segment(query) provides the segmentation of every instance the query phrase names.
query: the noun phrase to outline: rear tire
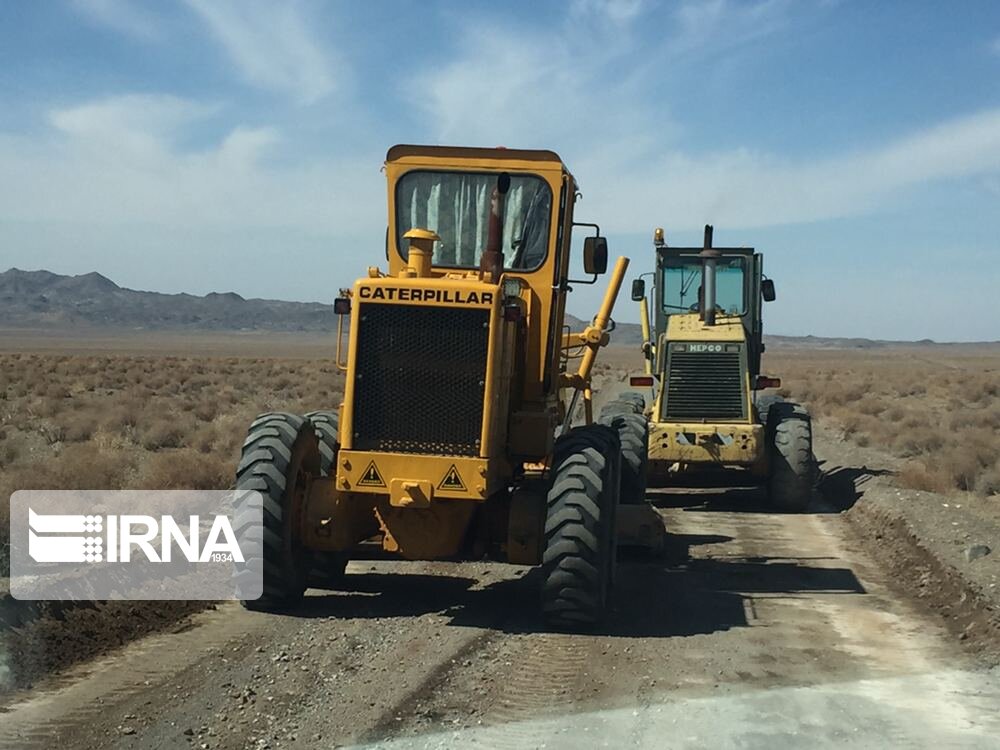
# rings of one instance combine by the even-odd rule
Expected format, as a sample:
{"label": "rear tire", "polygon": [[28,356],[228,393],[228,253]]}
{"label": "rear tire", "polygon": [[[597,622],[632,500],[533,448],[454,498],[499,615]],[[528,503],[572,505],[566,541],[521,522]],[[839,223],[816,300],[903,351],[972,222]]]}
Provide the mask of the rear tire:
{"label": "rear tire", "polygon": [[607,414],[615,414],[626,413],[643,414],[645,407],[645,399],[642,394],[631,391],[627,391],[619,394],[614,400],[607,403],[602,409],[600,413],[601,417]]}
{"label": "rear tire", "polygon": [[548,493],[543,560],[542,607],[546,621],[556,627],[573,629],[599,622],[606,613],[614,578],[616,555],[615,517],[620,479],[621,456],[618,432],[604,425],[592,424],[571,430],[557,441],[554,450],[551,487]]}
{"label": "rear tire", "polygon": [[[263,573],[263,592],[260,599],[242,599],[243,606],[250,610],[273,611],[288,609],[300,601],[305,590],[309,556],[298,537],[298,521],[309,474],[317,475],[320,470],[320,453],[315,432],[310,422],[302,417],[286,413],[267,413],[257,417],[250,426],[237,470],[236,490],[251,490],[261,493],[263,520],[262,535],[247,540],[244,564],[236,576]],[[236,514],[238,520],[243,510],[253,511],[251,496],[239,498]]]}
{"label": "rear tire", "polygon": [[314,411],[305,415],[312,425],[315,431],[318,440],[321,459],[320,465],[322,476],[329,476],[335,464],[337,451],[339,450],[339,417],[336,412],[326,411]]}
{"label": "rear tire", "polygon": [[784,402],[783,397],[775,393],[763,395],[756,399],[755,407],[756,407],[760,424],[766,428],[770,409],[774,404]]}
{"label": "rear tire", "polygon": [[618,395],[617,400],[632,404],[636,411],[641,414],[645,410],[646,400],[642,394],[634,391],[624,391]]}
{"label": "rear tire", "polygon": [[646,475],[648,455],[648,441],[649,427],[647,418],[631,410],[627,402],[611,402],[602,412],[600,423],[609,426],[618,432],[621,445],[621,477],[619,501],[623,504],[640,504],[645,502],[647,482]]}
{"label": "rear tire", "polygon": [[816,468],[812,447],[811,419],[804,408],[795,403],[782,401],[771,405],[766,422],[767,447],[770,452],[770,472],[768,486],[769,499],[776,508],[791,512],[801,512],[807,509],[811,500],[815,484]]}

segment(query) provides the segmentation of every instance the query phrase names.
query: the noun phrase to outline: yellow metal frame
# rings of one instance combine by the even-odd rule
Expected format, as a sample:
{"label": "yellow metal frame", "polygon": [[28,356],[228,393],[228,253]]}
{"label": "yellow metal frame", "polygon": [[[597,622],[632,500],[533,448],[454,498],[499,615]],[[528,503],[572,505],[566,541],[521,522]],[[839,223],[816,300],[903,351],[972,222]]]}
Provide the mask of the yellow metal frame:
{"label": "yellow metal frame", "polygon": [[575,389],[564,418],[564,429],[570,425],[579,395],[583,395],[585,407],[585,418],[587,423],[593,422],[592,397],[590,385],[593,366],[596,359],[597,351],[609,342],[609,335],[606,331],[610,323],[612,312],[629,264],[629,258],[619,256],[610,277],[601,306],[591,325],[582,332],[563,337],[563,349],[582,345],[584,349],[577,372],[572,374],[566,373],[562,379],[562,385]]}
{"label": "yellow metal frame", "polygon": [[[490,309],[490,337],[486,375],[487,385],[492,382],[497,351],[497,338],[502,334],[497,323],[501,299],[497,286],[479,282],[474,276],[454,274],[453,277],[423,278],[419,279],[386,277],[375,279],[361,279],[356,282],[353,292],[354,299],[361,304],[398,304],[429,305],[437,307]],[[350,372],[345,384],[344,407],[340,430],[340,440],[342,448],[349,450],[353,447],[353,415],[355,384]],[[485,434],[488,429],[492,399],[486,399],[481,440],[481,455],[491,456],[490,436]],[[359,325],[351,325],[348,347],[348,361],[356,361]],[[413,294],[419,291],[421,299],[415,299]]]}
{"label": "yellow metal frame", "polygon": [[[650,471],[660,473],[670,466],[687,465],[744,466],[758,470],[766,460],[763,426],[754,422],[751,385],[748,372],[744,369],[743,386],[745,418],[730,420],[712,420],[677,422],[659,420],[664,392],[667,386],[666,377],[661,378],[656,400],[652,408],[649,429],[649,451]],[[675,343],[745,343],[745,334],[740,317],[719,315],[714,326],[705,325],[697,313],[670,315],[665,333],[661,334],[657,343],[656,369],[661,372],[666,363],[661,361],[668,346]]]}
{"label": "yellow metal frame", "polygon": [[750,466],[759,462],[765,457],[763,427],[758,424],[746,424],[655,422],[650,422],[648,456],[651,462],[694,464],[704,463],[725,466]]}
{"label": "yellow metal frame", "polygon": [[498,489],[498,471],[490,472],[490,468],[498,461],[479,457],[454,456],[357,451],[341,449],[338,458],[338,489],[361,494],[389,494],[394,482],[407,482],[428,481],[431,487],[428,499],[482,500]]}
{"label": "yellow metal frame", "polygon": [[[385,164],[387,180],[389,276],[399,276],[408,266],[396,247],[397,230],[395,191],[399,179],[409,171],[430,169],[487,173],[528,173],[541,178],[549,185],[553,199],[548,245],[550,251],[540,267],[531,271],[505,270],[504,276],[524,279],[529,301],[531,329],[524,361],[538,368],[525,373],[524,400],[530,402],[544,399],[545,370],[558,366],[558,351],[554,351],[553,362],[547,362],[543,352],[553,318],[563,315],[565,295],[553,293],[552,282],[553,278],[563,278],[568,264],[568,253],[557,252],[560,233],[558,204],[561,192],[565,191],[566,206],[563,231],[567,238],[572,228],[572,207],[577,185],[556,153],[544,150],[489,149],[400,145],[389,150]],[[442,277],[464,275],[462,269],[431,268],[432,275]],[[542,295],[552,295],[551,299],[543,299]]]}
{"label": "yellow metal frame", "polygon": [[649,375],[653,374],[653,365],[656,355],[656,348],[651,336],[649,317],[649,312],[647,299],[644,295],[640,303],[640,308],[641,328],[643,340],[644,368],[645,374]]}

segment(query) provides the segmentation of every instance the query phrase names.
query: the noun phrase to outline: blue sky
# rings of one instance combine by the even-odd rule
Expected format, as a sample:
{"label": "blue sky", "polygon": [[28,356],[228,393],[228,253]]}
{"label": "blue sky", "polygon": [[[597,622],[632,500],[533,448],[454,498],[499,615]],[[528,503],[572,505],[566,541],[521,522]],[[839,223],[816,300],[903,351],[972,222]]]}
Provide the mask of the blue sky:
{"label": "blue sky", "polygon": [[[760,248],[780,294],[765,322],[772,333],[967,340],[1000,339],[1000,4],[762,0],[659,3],[636,0],[483,3],[142,1],[0,2],[0,265],[74,273],[98,270],[125,286],[171,292],[237,291],[243,295],[327,301],[382,256],[386,193],[380,168],[387,146],[398,142],[552,148],[560,153],[583,187],[577,217],[601,223],[615,252],[631,256],[635,272],[650,267],[652,227],[663,225],[670,244],[698,244],[703,223],[714,223],[716,243]],[[569,309],[587,318],[601,290],[579,288]],[[632,304],[623,299],[617,318],[636,320]]]}

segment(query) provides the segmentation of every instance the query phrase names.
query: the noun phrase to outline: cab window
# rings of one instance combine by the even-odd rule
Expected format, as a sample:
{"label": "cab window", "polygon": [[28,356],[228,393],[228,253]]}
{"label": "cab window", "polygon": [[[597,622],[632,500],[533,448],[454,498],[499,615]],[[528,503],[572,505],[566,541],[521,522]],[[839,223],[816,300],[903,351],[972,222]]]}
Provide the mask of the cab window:
{"label": "cab window", "polygon": [[[662,270],[663,308],[666,315],[699,311],[699,302],[701,290],[702,268],[701,260],[696,256],[677,256],[666,258]],[[745,263],[742,257],[723,257],[718,260],[716,266],[716,307],[727,314],[742,315],[745,311]]]}
{"label": "cab window", "polygon": [[[441,237],[441,242],[435,243],[432,263],[436,266],[477,269],[486,245],[491,197],[499,174],[416,170],[402,176],[396,184],[396,245],[404,261],[408,254],[408,241],[402,236],[412,228],[430,229]],[[505,267],[510,270],[533,270],[541,266],[547,256],[552,205],[552,194],[547,182],[536,175],[510,174],[510,186],[506,195],[502,241]]]}

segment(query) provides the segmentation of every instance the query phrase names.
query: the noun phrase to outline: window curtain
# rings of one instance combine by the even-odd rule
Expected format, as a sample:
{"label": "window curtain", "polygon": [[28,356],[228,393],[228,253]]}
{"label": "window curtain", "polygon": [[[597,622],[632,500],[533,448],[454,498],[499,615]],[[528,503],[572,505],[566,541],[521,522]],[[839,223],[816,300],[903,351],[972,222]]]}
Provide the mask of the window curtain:
{"label": "window curtain", "polygon": [[[402,179],[399,186],[399,207],[398,226],[400,247],[406,250],[408,246],[402,235],[411,228],[418,227],[435,231],[442,239],[435,246],[433,261],[435,265],[477,267],[487,242],[490,202],[497,176],[453,173],[412,172]],[[508,264],[511,260],[512,244],[520,238],[525,213],[531,200],[539,190],[546,190],[544,183],[534,178],[513,178],[506,197],[503,239],[503,248]]]}

